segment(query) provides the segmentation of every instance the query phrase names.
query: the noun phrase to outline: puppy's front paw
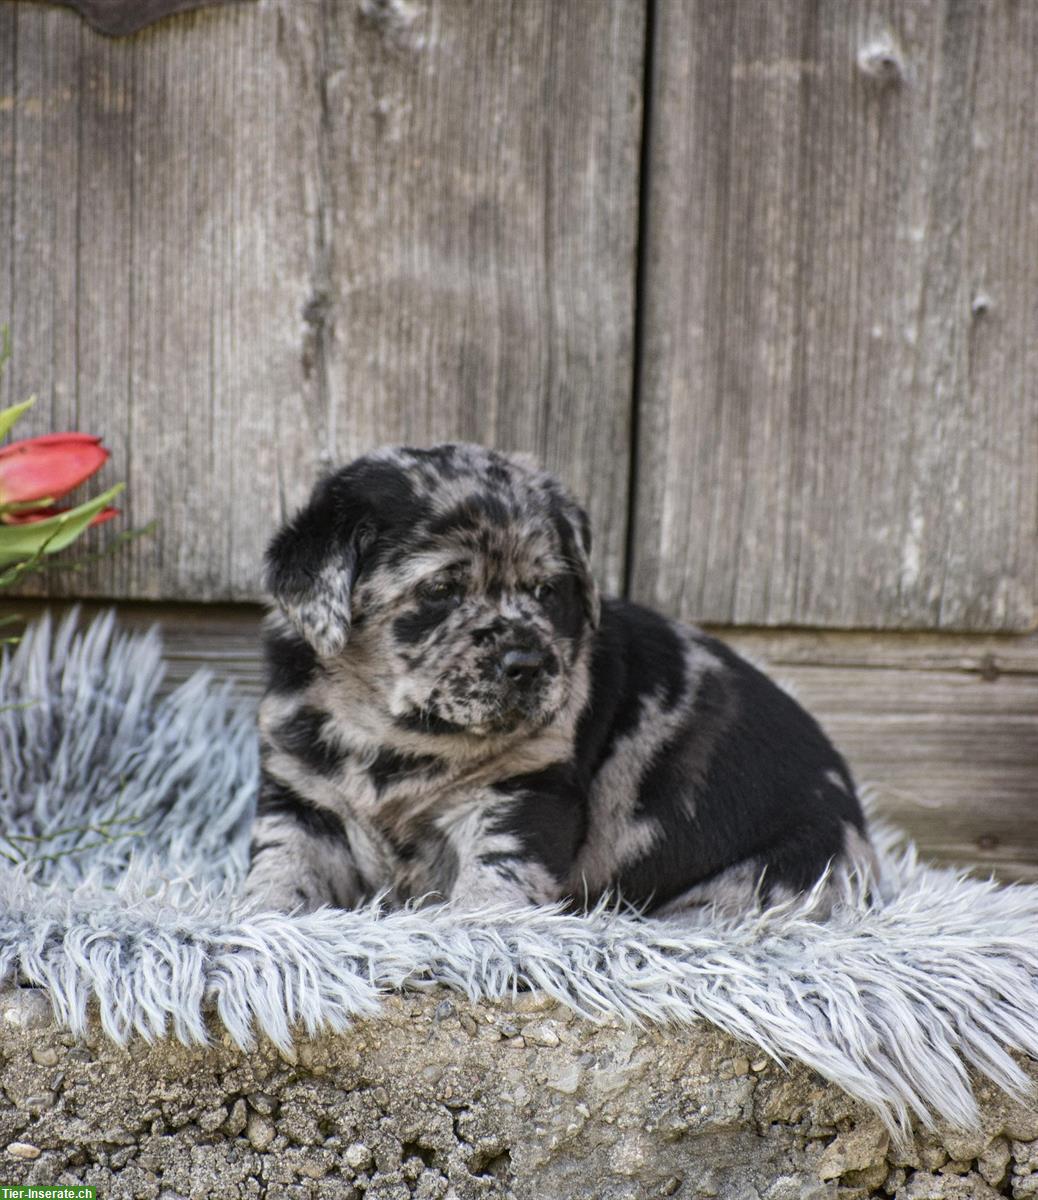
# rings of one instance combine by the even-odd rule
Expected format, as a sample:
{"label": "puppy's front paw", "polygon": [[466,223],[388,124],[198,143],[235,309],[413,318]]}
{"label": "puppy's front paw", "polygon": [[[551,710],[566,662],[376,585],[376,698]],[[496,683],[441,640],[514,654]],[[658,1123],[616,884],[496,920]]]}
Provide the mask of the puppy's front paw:
{"label": "puppy's front paw", "polygon": [[500,864],[499,868],[479,867],[462,870],[451,893],[451,903],[466,909],[500,908],[506,906],[521,908],[528,906],[552,903],[560,898],[560,885],[541,864],[531,861],[523,862],[517,859]]}
{"label": "puppy's front paw", "polygon": [[295,914],[313,912],[329,901],[311,881],[283,877],[265,877],[253,871],[246,880],[243,891],[245,899],[255,903],[261,911],[276,911]]}

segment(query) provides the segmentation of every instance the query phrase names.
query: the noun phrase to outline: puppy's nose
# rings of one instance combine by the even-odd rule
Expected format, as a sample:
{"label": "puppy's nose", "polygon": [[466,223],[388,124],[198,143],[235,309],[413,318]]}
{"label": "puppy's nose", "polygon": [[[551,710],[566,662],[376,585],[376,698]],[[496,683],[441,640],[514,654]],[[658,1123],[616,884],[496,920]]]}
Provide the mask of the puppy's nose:
{"label": "puppy's nose", "polygon": [[502,675],[511,682],[520,686],[530,685],[546,664],[547,655],[544,651],[531,649],[512,649],[505,652],[501,660],[500,667]]}

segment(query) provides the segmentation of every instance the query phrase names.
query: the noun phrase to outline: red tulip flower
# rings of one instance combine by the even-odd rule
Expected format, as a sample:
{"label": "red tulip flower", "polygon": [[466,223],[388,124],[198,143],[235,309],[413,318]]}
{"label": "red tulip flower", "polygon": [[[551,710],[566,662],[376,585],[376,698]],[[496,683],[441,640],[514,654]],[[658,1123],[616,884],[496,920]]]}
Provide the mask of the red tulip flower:
{"label": "red tulip flower", "polygon": [[[17,581],[26,571],[36,569],[41,556],[57,554],[79,537],[88,526],[101,524],[120,512],[109,504],[126,486],[119,483],[87,501],[71,506],[56,503],[99,471],[110,457],[99,437],[69,431],[23,439],[0,446],[0,589]],[[0,409],[0,439],[6,436],[18,419],[34,405],[35,397],[14,406]],[[6,332],[0,330],[0,368],[6,359]]]}
{"label": "red tulip flower", "polygon": [[18,440],[0,448],[0,505],[29,503],[44,500],[52,502],[62,497],[84,482],[99,470],[109,458],[109,453],[100,443],[100,438],[80,433],[59,433]]}

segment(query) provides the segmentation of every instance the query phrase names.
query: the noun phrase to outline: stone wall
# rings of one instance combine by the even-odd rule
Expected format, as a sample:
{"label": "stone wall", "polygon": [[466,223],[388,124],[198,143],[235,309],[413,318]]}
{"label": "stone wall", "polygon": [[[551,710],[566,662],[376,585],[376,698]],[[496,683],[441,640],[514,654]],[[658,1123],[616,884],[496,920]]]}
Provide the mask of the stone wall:
{"label": "stone wall", "polygon": [[[287,1057],[265,1042],[249,1055],[236,1050],[214,1021],[212,1047],[187,1049],[176,1043],[112,1045],[94,1022],[83,1040],[53,1026],[45,997],[30,988],[0,994],[0,1183],[90,1183],[103,1200],[255,1197],[342,1200],[484,1200],[632,1200],[662,1196],[778,1200],[895,1196],[900,1199],[1038,1197],[1038,1105],[1017,1105],[980,1085],[984,1126],[974,1133],[917,1132],[910,1146],[894,1146],[875,1117],[803,1066],[786,1071],[710,1027],[667,1033],[591,1025],[535,994],[505,1005],[471,1005],[444,991],[390,998],[380,1020],[359,1022],[346,1034],[301,1038]],[[1038,1063],[1024,1066],[1038,1083]]]}

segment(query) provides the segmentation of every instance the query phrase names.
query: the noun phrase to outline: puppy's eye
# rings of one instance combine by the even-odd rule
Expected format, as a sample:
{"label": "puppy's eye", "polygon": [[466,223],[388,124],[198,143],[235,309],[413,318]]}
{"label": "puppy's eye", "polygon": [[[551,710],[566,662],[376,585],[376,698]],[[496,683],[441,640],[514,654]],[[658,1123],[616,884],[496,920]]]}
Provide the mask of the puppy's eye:
{"label": "puppy's eye", "polygon": [[551,580],[548,580],[539,582],[528,589],[533,598],[539,602],[546,602],[552,599],[557,593],[557,586],[555,582]]}
{"label": "puppy's eye", "polygon": [[463,586],[459,581],[451,579],[441,579],[427,582],[421,585],[418,590],[420,597],[424,600],[436,603],[456,603],[461,600],[463,593]]}

